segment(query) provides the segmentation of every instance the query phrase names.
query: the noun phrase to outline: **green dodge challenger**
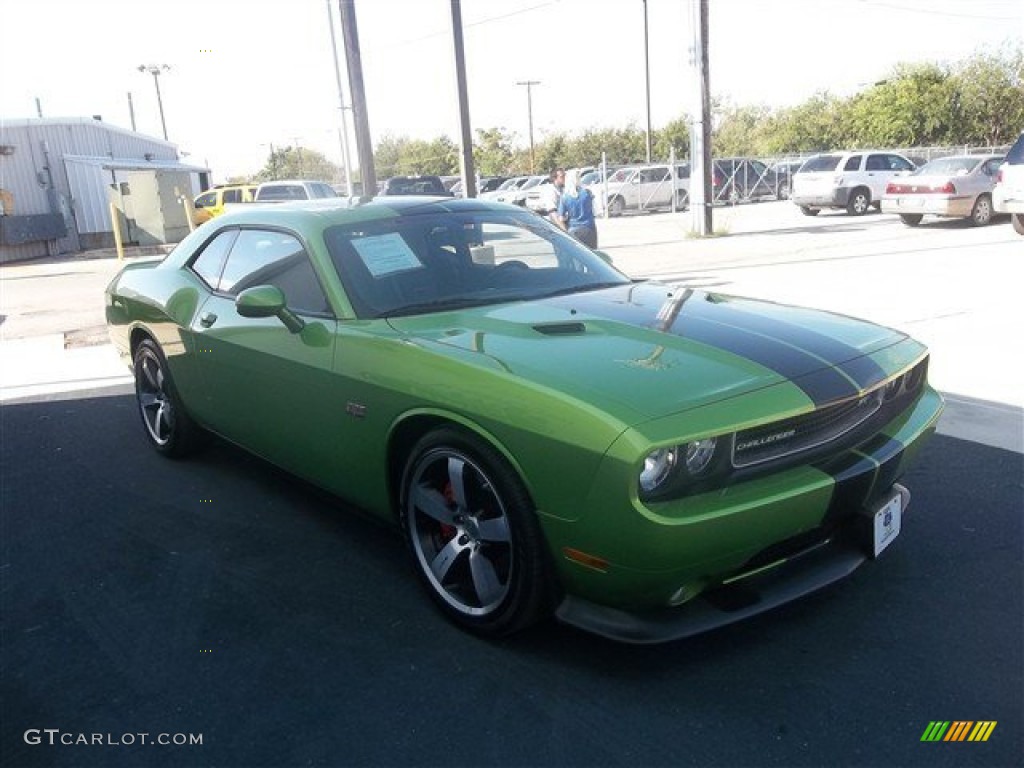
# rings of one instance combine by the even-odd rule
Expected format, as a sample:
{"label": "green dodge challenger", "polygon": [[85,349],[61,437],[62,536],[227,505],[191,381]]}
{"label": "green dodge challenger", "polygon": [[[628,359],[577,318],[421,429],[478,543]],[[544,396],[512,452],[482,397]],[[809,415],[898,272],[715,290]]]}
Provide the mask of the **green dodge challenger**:
{"label": "green dodge challenger", "polygon": [[508,634],[548,616],[621,641],[654,642],[687,636],[764,611],[842,578],[898,538],[910,493],[897,482],[941,415],[942,399],[927,383],[927,348],[902,333],[846,317],[630,278],[546,221],[520,208],[471,200],[393,198],[356,205],[332,201],[246,207],[203,224],[162,261],[127,265],[107,289],[106,310],[111,338],[134,373],[144,436],[167,457],[186,456],[212,432],[400,527],[417,574],[441,611],[468,630],[492,636]]}

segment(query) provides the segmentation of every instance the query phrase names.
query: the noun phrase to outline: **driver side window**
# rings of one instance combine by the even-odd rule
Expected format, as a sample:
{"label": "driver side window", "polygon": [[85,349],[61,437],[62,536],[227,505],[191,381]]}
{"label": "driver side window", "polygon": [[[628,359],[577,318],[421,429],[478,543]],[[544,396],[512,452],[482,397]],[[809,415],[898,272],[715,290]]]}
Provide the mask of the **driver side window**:
{"label": "driver side window", "polygon": [[217,288],[221,292],[233,296],[248,288],[260,285],[272,285],[282,289],[289,308],[296,312],[321,315],[329,312],[329,305],[301,241],[289,233],[255,229],[243,229],[239,233],[225,263]]}

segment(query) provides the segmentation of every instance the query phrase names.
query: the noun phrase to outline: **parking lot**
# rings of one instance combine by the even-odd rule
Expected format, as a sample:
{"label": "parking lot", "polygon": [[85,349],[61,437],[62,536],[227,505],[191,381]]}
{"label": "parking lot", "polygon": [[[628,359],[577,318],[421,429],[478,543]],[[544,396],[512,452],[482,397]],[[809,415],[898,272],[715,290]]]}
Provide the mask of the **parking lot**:
{"label": "parking lot", "polygon": [[[945,221],[910,229],[886,215],[803,217],[791,203],[763,203],[714,210],[718,238],[689,239],[686,215],[639,215],[599,222],[600,245],[623,271],[862,316],[909,332],[932,347],[931,377],[950,403],[940,431],[906,479],[914,498],[899,543],[843,583],[768,615],[694,639],[646,649],[619,646],[551,623],[500,643],[482,642],[447,625],[419,591],[397,535],[226,444],[216,443],[197,461],[167,462],[147,449],[127,378],[102,335],[102,288],[119,266],[112,257],[2,266],[2,394],[4,663],[0,755],[4,765],[836,765],[1015,766],[1024,748],[1024,591],[1021,581],[1024,379],[1015,335],[1023,319],[1016,286],[1024,244],[1005,221],[980,229]],[[934,720],[996,720],[990,741],[978,744],[922,743],[921,735]],[[27,729],[111,735],[118,745],[29,744]],[[202,734],[202,745],[160,745],[124,735]]]}

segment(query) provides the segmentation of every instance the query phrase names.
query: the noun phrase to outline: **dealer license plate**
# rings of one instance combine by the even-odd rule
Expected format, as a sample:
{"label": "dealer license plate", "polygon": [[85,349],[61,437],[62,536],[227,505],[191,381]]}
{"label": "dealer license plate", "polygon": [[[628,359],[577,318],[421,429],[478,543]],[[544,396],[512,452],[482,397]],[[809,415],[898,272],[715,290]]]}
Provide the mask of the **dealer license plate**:
{"label": "dealer license plate", "polygon": [[873,512],[873,553],[875,558],[897,538],[901,529],[902,511],[902,495],[896,491],[893,496],[884,502]]}

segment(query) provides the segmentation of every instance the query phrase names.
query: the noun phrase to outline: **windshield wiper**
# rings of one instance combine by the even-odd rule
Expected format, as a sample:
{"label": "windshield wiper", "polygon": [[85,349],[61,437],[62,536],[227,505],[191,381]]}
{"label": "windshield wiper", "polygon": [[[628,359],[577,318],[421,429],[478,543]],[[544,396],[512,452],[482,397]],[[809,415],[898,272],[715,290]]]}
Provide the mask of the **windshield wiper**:
{"label": "windshield wiper", "polygon": [[541,299],[550,298],[578,293],[601,290],[609,288],[618,287],[629,284],[628,282],[618,281],[607,281],[596,283],[577,285],[560,289],[539,295],[532,298]]}
{"label": "windshield wiper", "polygon": [[447,311],[496,303],[492,297],[485,298],[479,297],[454,298],[440,299],[403,305],[380,314],[385,317],[393,317]]}

